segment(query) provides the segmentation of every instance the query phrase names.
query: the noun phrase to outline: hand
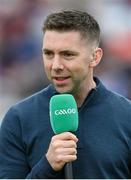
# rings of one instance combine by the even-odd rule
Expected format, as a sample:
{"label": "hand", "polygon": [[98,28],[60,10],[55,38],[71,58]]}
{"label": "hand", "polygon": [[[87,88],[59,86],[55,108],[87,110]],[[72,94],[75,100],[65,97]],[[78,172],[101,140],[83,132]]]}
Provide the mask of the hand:
{"label": "hand", "polygon": [[49,148],[46,154],[46,157],[52,168],[56,171],[58,171],[62,169],[65,164],[65,163],[73,161],[77,159],[76,153],[77,155],[77,149],[76,151],[77,146],[76,144],[78,140],[76,136],[73,134],[69,132],[65,132],[60,134],[59,134],[52,137],[49,147]]}

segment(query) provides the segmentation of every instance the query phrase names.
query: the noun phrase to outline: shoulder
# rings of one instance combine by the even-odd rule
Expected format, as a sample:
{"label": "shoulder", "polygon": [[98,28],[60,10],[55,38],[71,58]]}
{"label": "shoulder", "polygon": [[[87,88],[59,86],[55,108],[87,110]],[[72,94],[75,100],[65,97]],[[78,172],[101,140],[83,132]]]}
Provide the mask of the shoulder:
{"label": "shoulder", "polygon": [[97,82],[96,93],[95,100],[98,99],[97,103],[98,101],[103,107],[108,108],[106,107],[110,108],[114,108],[119,110],[120,108],[124,110],[130,110],[131,112],[131,100],[130,100],[123,96],[117,93],[106,88],[105,84],[104,86],[103,83],[97,78],[95,78],[96,84]]}
{"label": "shoulder", "polygon": [[105,108],[106,108],[107,111],[118,112],[118,114],[130,114],[131,116],[131,100],[130,100],[123,96],[117,93],[106,88],[103,84],[99,79],[95,79],[97,80],[97,92],[98,90],[97,94],[99,95],[99,101],[102,107]]}
{"label": "shoulder", "polygon": [[54,92],[53,91],[52,85],[50,85],[40,91],[35,93],[36,94],[34,94],[30,96],[25,98],[14,105],[12,107],[13,109],[17,109],[21,108],[19,109],[23,108],[22,109],[35,107],[44,102],[44,103],[49,101]]}
{"label": "shoulder", "polygon": [[112,91],[108,91],[108,95],[104,102],[104,107],[103,105],[104,112],[107,112],[105,113],[109,115],[107,116],[117,119],[117,121],[120,121],[126,123],[124,122],[128,122],[130,125],[131,115],[131,101],[125,97],[117,93]]}
{"label": "shoulder", "polygon": [[109,95],[108,98],[110,98],[110,102],[114,103],[116,105],[123,106],[126,107],[124,106],[131,108],[131,100],[130,100],[123,96],[115,92],[108,90]]}
{"label": "shoulder", "polygon": [[44,89],[26,98],[11,106],[7,112],[3,120],[4,120],[4,122],[8,121],[12,122],[11,121],[15,122],[14,121],[22,120],[22,121],[26,119],[26,121],[32,119],[30,118],[34,119],[37,115],[39,117],[41,113],[44,109],[48,109],[49,105],[49,103],[51,96],[53,96],[54,91],[52,85],[49,85]]}

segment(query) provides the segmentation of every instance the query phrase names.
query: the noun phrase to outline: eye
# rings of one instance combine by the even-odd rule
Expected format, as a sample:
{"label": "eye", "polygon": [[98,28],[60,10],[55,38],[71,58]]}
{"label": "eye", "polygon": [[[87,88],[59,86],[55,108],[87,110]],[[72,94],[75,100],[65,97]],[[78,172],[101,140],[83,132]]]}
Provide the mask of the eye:
{"label": "eye", "polygon": [[54,53],[51,51],[44,51],[43,54],[45,57],[45,58],[50,59],[54,57]]}
{"label": "eye", "polygon": [[71,53],[66,53],[62,55],[69,57],[73,56],[73,54]]}
{"label": "eye", "polygon": [[74,58],[76,55],[75,53],[71,52],[62,52],[62,56],[66,59],[70,59],[69,60]]}

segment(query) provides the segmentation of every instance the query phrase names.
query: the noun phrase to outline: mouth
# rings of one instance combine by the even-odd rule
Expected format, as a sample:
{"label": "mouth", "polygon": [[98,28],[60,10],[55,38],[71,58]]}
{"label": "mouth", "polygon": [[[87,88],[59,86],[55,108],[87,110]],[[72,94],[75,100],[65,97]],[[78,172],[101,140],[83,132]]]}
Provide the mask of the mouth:
{"label": "mouth", "polygon": [[53,77],[54,82],[57,84],[62,84],[67,83],[70,77],[68,76],[66,77]]}

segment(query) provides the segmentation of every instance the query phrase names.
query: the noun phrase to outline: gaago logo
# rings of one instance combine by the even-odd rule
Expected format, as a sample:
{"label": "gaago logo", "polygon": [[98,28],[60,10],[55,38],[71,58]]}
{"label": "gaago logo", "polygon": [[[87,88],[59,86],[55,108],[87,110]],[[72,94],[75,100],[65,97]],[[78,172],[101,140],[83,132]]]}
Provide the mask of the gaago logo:
{"label": "gaago logo", "polygon": [[67,110],[63,109],[57,110],[55,110],[55,115],[61,115],[72,114],[76,113],[76,109],[74,108],[70,109],[72,108],[68,108]]}

